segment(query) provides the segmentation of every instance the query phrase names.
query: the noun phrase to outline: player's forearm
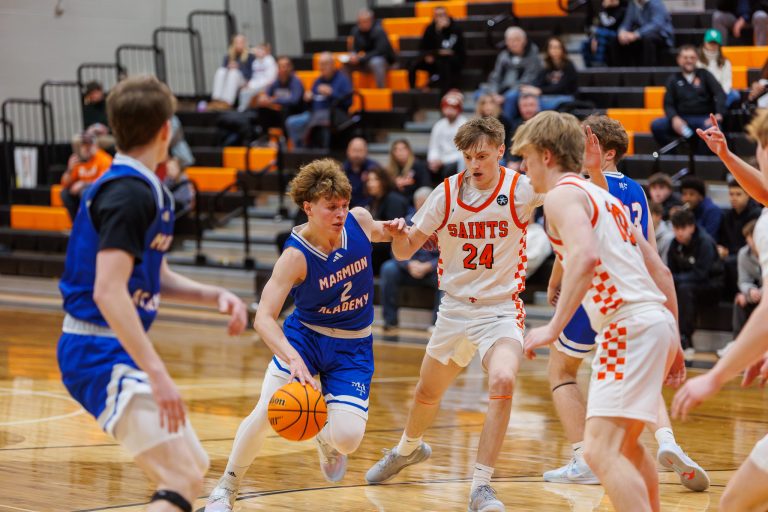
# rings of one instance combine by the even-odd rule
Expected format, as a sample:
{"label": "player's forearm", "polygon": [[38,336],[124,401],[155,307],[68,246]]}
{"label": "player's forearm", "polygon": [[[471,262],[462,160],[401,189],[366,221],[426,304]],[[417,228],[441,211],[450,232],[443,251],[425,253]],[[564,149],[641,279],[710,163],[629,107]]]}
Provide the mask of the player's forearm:
{"label": "player's forearm", "polygon": [[171,270],[166,266],[163,271],[161,277],[161,293],[164,297],[207,305],[216,305],[219,295],[225,290],[221,287],[203,284],[186,277]]}
{"label": "player's forearm", "polygon": [[752,314],[737,338],[735,343],[716,364],[711,373],[721,385],[739,374],[743,370],[763,356],[768,348],[768,322],[764,321],[768,311],[768,301],[761,301]]}
{"label": "player's forearm", "polygon": [[562,284],[563,270],[562,264],[559,258],[560,257],[556,257],[553,266],[548,284],[549,288],[557,288]]}
{"label": "player's forearm", "polygon": [[576,311],[581,303],[583,298],[589,289],[597,262],[597,257],[590,253],[578,254],[578,251],[568,262],[568,268],[564,270],[560,295],[554,315],[550,321],[550,325],[556,333],[561,333]]}
{"label": "player's forearm", "polygon": [[744,189],[748,194],[764,205],[768,205],[768,180],[765,175],[729,150],[725,157],[721,160],[732,174],[736,180]]}
{"label": "player's forearm", "polygon": [[274,317],[265,312],[260,314],[261,310],[257,312],[254,327],[261,338],[270,350],[281,360],[287,362],[299,356],[297,351],[290,345],[283,331],[278,324]]}
{"label": "player's forearm", "polygon": [[411,258],[420,247],[415,247],[409,236],[401,236],[399,237],[393,237],[391,246],[393,254],[397,260],[403,261],[411,259]]}

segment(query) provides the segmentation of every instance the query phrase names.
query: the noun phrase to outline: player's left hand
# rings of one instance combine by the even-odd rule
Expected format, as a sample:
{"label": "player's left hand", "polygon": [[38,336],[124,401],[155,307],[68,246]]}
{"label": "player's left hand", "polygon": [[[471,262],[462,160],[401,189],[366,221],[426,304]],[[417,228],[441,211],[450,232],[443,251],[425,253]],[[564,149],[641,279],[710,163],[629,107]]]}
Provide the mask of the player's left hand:
{"label": "player's left hand", "polygon": [[390,234],[393,238],[406,235],[407,233],[407,224],[404,218],[397,218],[392,220],[383,222],[383,226],[386,232]]}
{"label": "player's left hand", "polygon": [[710,371],[709,373],[688,380],[676,394],[672,403],[672,416],[676,419],[687,419],[688,413],[700,404],[718,392],[722,386],[715,378]]}
{"label": "player's left hand", "polygon": [[584,168],[589,172],[601,172],[602,160],[601,150],[599,140],[596,135],[592,132],[591,127],[585,125],[586,144],[585,149]]}
{"label": "player's left hand", "polygon": [[664,382],[665,385],[677,389],[685,382],[686,375],[686,371],[684,355],[680,346],[679,346],[674,360],[669,370]]}
{"label": "player's left hand", "polygon": [[230,336],[239,335],[244,331],[248,321],[247,308],[244,302],[239,297],[224,289],[218,296],[218,307],[220,313],[230,315],[230,319],[227,331]]}
{"label": "player's left hand", "polygon": [[525,335],[524,348],[525,356],[529,359],[534,359],[535,357],[534,349],[548,345],[556,341],[558,335],[548,323],[547,325],[532,329]]}

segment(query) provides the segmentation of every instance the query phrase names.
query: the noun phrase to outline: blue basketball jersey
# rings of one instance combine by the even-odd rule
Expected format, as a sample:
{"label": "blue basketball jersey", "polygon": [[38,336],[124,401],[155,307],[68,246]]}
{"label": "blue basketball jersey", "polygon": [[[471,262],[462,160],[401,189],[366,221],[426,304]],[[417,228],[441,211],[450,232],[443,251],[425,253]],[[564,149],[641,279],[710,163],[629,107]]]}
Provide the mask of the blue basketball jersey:
{"label": "blue basketball jersey", "polygon": [[297,309],[291,314],[303,323],[331,328],[355,331],[365,329],[373,323],[373,271],[371,265],[371,242],[352,214],[348,213],[341,236],[342,246],[338,249],[327,255],[313,246],[300,235],[298,227],[294,229],[285,244],[285,248],[292,247],[302,252],[306,260],[307,272],[305,280],[290,291]]}
{"label": "blue basketball jersey", "polygon": [[607,181],[610,194],[619,199],[629,210],[630,219],[637,228],[641,229],[644,237],[648,239],[648,226],[649,212],[647,199],[642,186],[632,179],[619,172],[606,172],[605,175]]}
{"label": "blue basketball jersey", "polygon": [[163,258],[172,241],[174,218],[174,208],[172,196],[162,185],[156,175],[135,160],[123,155],[117,155],[110,169],[88,189],[83,198],[83,206],[78,210],[68,244],[64,274],[58,284],[64,300],[64,310],[71,316],[80,320],[106,327],[107,323],[93,300],[97,253],[99,249],[99,236],[90,217],[90,209],[93,199],[104,184],[117,179],[138,178],[149,184],[154,193],[157,210],[156,216],[145,236],[145,248],[141,263],[134,265],[128,284],[129,291],[145,330],[149,329],[157,313],[160,294],[160,271]]}

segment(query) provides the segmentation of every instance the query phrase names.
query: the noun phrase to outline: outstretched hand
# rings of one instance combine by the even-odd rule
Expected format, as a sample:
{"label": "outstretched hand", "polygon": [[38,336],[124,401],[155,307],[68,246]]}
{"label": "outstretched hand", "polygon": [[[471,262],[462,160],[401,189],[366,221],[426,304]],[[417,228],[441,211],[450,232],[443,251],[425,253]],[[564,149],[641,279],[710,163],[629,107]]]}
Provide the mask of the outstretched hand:
{"label": "outstretched hand", "polygon": [[584,167],[590,174],[594,172],[601,172],[602,162],[602,157],[600,143],[598,137],[592,132],[591,127],[587,125],[584,129],[586,137],[585,155],[584,162]]}
{"label": "outstretched hand", "polygon": [[686,420],[690,411],[715,394],[720,390],[721,386],[716,380],[711,372],[704,375],[698,376],[687,381],[676,394],[673,400],[671,409],[673,418]]}
{"label": "outstretched hand", "polygon": [[534,349],[546,346],[556,341],[558,334],[548,324],[543,326],[532,329],[525,335],[524,346],[524,354],[528,359],[532,359],[536,358]]}
{"label": "outstretched hand", "polygon": [[723,133],[720,128],[716,117],[712,114],[710,114],[710,120],[711,126],[705,130],[697,129],[696,132],[701,139],[705,142],[707,146],[714,154],[722,159],[727,155],[728,151],[727,142]]}
{"label": "outstretched hand", "polygon": [[218,301],[219,312],[230,316],[228,327],[228,334],[232,336],[241,334],[244,330],[247,324],[248,320],[247,308],[244,302],[238,297],[232,293],[226,290],[219,294]]}
{"label": "outstretched hand", "polygon": [[404,218],[397,218],[392,220],[383,222],[383,226],[386,233],[395,238],[407,235],[407,224]]}

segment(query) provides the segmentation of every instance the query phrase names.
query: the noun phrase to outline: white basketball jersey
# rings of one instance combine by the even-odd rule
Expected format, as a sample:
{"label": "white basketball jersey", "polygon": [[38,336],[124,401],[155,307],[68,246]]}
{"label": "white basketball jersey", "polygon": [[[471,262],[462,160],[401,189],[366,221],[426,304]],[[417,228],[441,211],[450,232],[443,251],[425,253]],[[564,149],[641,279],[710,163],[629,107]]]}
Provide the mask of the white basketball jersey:
{"label": "white basketball jersey", "polygon": [[526,252],[526,229],[530,214],[541,199],[533,191],[527,177],[516,172],[502,167],[497,186],[482,204],[471,206],[462,201],[461,187],[464,182],[464,172],[452,176],[444,181],[445,212],[443,222],[437,229],[439,250],[438,273],[440,289],[455,297],[473,302],[499,301],[516,299],[518,294],[524,290],[527,263]]}
{"label": "white basketball jersey", "polygon": [[[591,285],[582,302],[594,330],[600,332],[607,319],[613,317],[622,310],[637,305],[656,303],[663,306],[666,299],[653,280],[648,271],[640,248],[631,229],[632,225],[621,202],[608,192],[575,175],[566,175],[555,186],[574,186],[583,190],[589,198],[592,211],[591,221],[595,235],[599,260],[595,269]],[[568,248],[549,232],[554,249],[566,268],[568,259]],[[567,229],[567,225],[560,228]]]}

